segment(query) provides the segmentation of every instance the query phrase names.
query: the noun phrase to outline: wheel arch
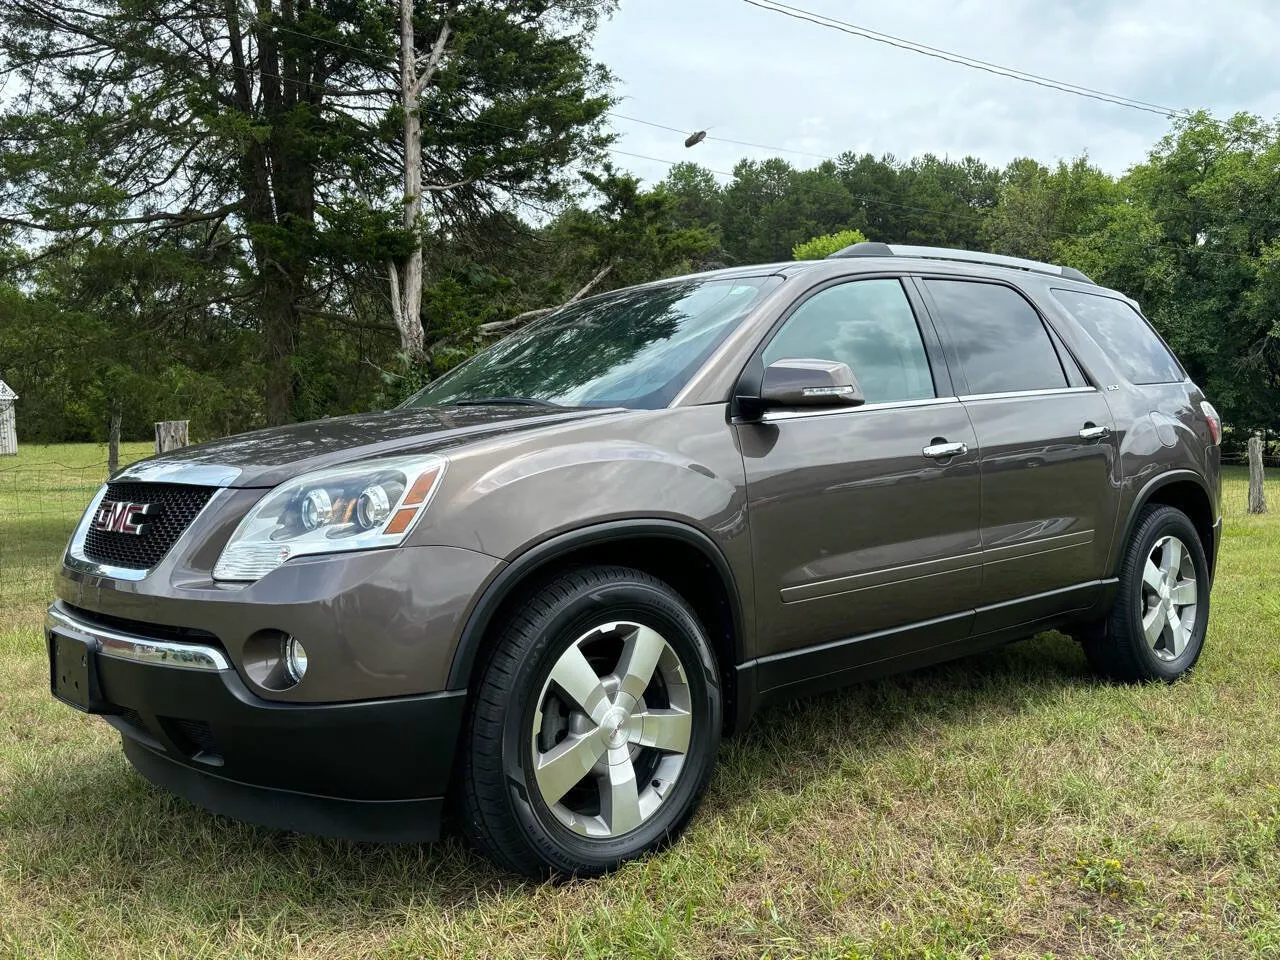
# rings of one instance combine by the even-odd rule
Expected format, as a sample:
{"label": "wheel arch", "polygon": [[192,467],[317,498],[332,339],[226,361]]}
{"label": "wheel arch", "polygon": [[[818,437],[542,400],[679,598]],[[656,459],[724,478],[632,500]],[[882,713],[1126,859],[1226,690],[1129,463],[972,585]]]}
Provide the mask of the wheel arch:
{"label": "wheel arch", "polygon": [[473,607],[462,630],[450,670],[448,690],[468,689],[476,677],[476,668],[493,639],[492,629],[528,586],[555,571],[585,564],[614,564],[643,570],[667,583],[689,603],[707,631],[719,665],[726,725],[735,726],[738,668],[746,659],[745,619],[734,573],[722,551],[706,534],[688,524],[656,518],[610,521],[576,529],[537,543],[516,557],[491,581]]}
{"label": "wheel arch", "polygon": [[1135,498],[1129,510],[1121,536],[1117,541],[1112,565],[1112,574],[1118,576],[1124,559],[1125,548],[1137,524],[1138,518],[1144,508],[1151,504],[1161,504],[1175,507],[1188,516],[1200,537],[1210,572],[1215,568],[1214,560],[1217,547],[1215,540],[1216,519],[1213,514],[1213,500],[1202,478],[1191,470],[1175,470],[1160,474],[1146,483]]}

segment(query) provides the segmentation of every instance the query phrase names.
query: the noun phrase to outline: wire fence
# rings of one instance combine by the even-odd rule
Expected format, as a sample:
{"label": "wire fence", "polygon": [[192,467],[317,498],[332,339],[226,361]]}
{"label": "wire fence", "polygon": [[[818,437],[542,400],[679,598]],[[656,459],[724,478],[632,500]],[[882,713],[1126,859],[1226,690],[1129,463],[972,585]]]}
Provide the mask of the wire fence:
{"label": "wire fence", "polygon": [[[52,597],[52,578],[75,525],[91,498],[108,474],[104,449],[89,447],[25,448],[17,458],[0,459],[0,616],[11,606],[46,602]],[[1247,517],[1249,474],[1246,457],[1224,456],[1222,475],[1223,513],[1227,518]],[[1280,457],[1264,457],[1266,501],[1271,514],[1280,513]],[[150,444],[136,444],[122,452],[122,464],[150,453]]]}

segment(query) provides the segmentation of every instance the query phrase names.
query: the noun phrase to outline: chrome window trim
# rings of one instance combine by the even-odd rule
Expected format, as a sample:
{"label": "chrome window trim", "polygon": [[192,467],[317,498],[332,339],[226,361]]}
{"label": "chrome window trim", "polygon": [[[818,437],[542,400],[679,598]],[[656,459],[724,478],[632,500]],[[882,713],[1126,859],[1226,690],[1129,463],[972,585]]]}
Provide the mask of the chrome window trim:
{"label": "chrome window trim", "polygon": [[1083,386],[1081,387],[1070,387],[1015,391],[998,392],[979,394],[968,394],[958,397],[962,401],[977,401],[1060,395],[1097,392],[1097,388],[1092,386]]}
{"label": "chrome window trim", "polygon": [[[84,545],[89,525],[108,489],[108,484],[103,484],[90,503],[75,530],[64,556],[63,563],[68,568],[89,575],[134,582],[143,580],[155,570],[155,566],[145,569],[119,567],[94,561],[85,556]],[[218,489],[192,519],[188,526],[169,548],[166,557],[183,542],[190,530],[205,512],[225,494],[225,489]],[[110,482],[119,482],[117,477]]]}
{"label": "chrome window trim", "polygon": [[230,670],[231,666],[225,654],[217,648],[202,644],[165,641],[137,636],[104,629],[76,619],[51,608],[46,614],[46,629],[50,631],[71,631],[96,642],[99,646],[98,653],[105,657],[173,668],[206,671]]}
{"label": "chrome window trim", "polygon": [[854,406],[837,406],[798,410],[776,410],[766,411],[759,422],[767,422],[854,413],[870,410],[880,410],[922,407],[958,403],[960,398],[951,396],[898,401],[893,401],[870,403]]}

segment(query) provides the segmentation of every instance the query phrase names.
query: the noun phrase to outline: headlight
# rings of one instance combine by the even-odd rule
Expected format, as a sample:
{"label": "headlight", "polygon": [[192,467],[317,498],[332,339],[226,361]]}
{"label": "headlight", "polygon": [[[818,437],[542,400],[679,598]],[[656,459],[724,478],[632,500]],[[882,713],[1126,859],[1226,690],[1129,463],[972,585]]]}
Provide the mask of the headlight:
{"label": "headlight", "polygon": [[372,461],[310,473],[277,487],[253,508],[236,529],[215,566],[213,576],[218,581],[255,581],[293,557],[400,545],[426,508],[445,471],[446,459],[435,456],[417,456]]}

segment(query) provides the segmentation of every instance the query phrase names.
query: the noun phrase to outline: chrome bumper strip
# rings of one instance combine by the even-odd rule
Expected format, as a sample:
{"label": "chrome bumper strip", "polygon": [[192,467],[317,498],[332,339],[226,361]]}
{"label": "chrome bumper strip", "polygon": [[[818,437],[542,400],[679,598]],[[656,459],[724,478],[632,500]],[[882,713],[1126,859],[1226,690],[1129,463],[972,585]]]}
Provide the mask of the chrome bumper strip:
{"label": "chrome bumper strip", "polygon": [[113,658],[161,666],[208,671],[230,670],[230,664],[224,652],[214,647],[200,644],[165,641],[137,636],[104,629],[51,609],[46,614],[46,630],[66,632],[93,640],[98,644],[100,655]]}

